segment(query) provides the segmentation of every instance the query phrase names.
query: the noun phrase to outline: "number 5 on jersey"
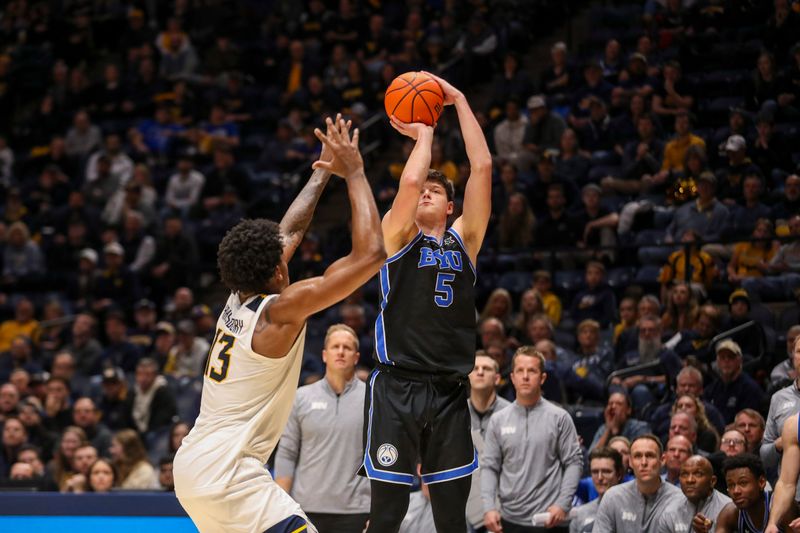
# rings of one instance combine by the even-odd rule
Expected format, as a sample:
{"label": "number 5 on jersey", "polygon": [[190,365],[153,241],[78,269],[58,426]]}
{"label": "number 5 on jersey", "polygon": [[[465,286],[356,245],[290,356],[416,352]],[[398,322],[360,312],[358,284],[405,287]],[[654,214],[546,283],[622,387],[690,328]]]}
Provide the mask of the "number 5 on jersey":
{"label": "number 5 on jersey", "polygon": [[453,287],[449,284],[454,281],[456,277],[454,273],[439,272],[436,279],[435,293],[434,302],[440,307],[449,307],[453,302]]}
{"label": "number 5 on jersey", "polygon": [[223,331],[219,328],[211,345],[206,363],[206,369],[204,373],[211,379],[217,382],[222,382],[227,376],[230,364],[231,350],[233,347],[236,339],[232,335],[226,334],[220,335]]}

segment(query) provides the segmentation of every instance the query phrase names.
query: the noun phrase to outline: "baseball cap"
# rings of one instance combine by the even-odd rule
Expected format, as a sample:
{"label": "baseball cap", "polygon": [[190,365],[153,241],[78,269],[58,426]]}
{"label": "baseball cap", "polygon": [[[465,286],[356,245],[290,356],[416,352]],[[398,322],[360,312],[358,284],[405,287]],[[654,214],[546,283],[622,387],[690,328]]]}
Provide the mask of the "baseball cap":
{"label": "baseball cap", "polygon": [[124,371],[118,367],[110,367],[103,370],[102,379],[103,382],[118,381],[124,381],[125,377]]}
{"label": "baseball cap", "polygon": [[103,248],[103,252],[106,254],[118,255],[123,256],[124,254],[124,250],[122,246],[117,242],[110,242]]}
{"label": "baseball cap", "polygon": [[748,292],[744,289],[740,288],[735,290],[730,294],[728,301],[730,306],[735,302],[739,300],[744,300],[750,307],[750,298]]}
{"label": "baseball cap", "polygon": [[536,109],[546,107],[546,102],[544,96],[540,95],[533,95],[528,99],[527,104],[528,109]]}
{"label": "baseball cap", "polygon": [[636,53],[631,54],[629,58],[630,61],[634,60],[638,60],[642,61],[646,66],[648,64],[648,60],[647,60],[646,56],[641,53],[638,52],[634,52]]}
{"label": "baseball cap", "polygon": [[90,248],[85,248],[80,252],[79,257],[81,259],[85,259],[90,261],[96,265],[98,261],[98,255],[96,251]]}
{"label": "baseball cap", "polygon": [[723,148],[727,151],[737,151],[746,149],[746,140],[740,135],[731,135],[727,140]]}
{"label": "baseball cap", "polygon": [[734,354],[738,357],[742,357],[742,351],[739,345],[734,341],[730,339],[725,339],[717,344],[715,349],[715,353],[718,354],[722,351],[727,350]]}
{"label": "baseball cap", "polygon": [[160,333],[164,333],[175,334],[175,327],[170,323],[166,321],[161,321],[156,324],[155,330],[157,334]]}

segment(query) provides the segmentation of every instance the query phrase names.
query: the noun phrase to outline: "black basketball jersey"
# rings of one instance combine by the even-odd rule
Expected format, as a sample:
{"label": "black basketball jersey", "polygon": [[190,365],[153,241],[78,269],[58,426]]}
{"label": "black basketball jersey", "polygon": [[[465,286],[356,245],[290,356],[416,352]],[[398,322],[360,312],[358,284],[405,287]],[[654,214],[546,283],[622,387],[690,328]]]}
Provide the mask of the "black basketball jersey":
{"label": "black basketball jersey", "polygon": [[441,242],[420,232],[401,250],[387,259],[380,271],[381,293],[381,305],[375,328],[375,357],[378,363],[426,373],[467,375],[473,369],[476,337],[475,288],[476,273],[460,236],[451,228],[445,233]]}

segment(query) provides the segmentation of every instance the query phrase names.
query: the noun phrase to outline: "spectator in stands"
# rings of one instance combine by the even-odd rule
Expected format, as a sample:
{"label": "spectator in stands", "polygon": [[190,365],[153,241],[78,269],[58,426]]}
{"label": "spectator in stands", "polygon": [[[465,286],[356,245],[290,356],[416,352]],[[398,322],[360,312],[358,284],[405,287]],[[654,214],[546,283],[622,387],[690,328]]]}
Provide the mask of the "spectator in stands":
{"label": "spectator in stands", "polygon": [[572,126],[577,129],[579,136],[581,146],[586,150],[593,153],[600,152],[606,152],[613,149],[614,141],[613,131],[606,101],[596,96],[588,96],[588,103],[589,114],[585,122],[573,122]]}
{"label": "spectator in stands", "polygon": [[148,461],[144,445],[135,431],[131,429],[125,429],[117,432],[111,440],[110,454],[119,475],[118,484],[121,489],[158,489],[158,484],[154,469]]}
{"label": "spectator in stands", "polygon": [[119,485],[117,478],[117,472],[114,463],[104,458],[100,458],[92,464],[89,470],[87,489],[88,492],[102,493],[109,492],[115,487]]}
{"label": "spectator in stands", "polygon": [[88,443],[86,436],[82,429],[72,426],[68,426],[64,430],[53,458],[47,465],[47,471],[59,488],[59,490],[63,490],[65,484],[73,473],[72,468],[72,464],[75,452],[79,447]]}
{"label": "spectator in stands", "polygon": [[[693,355],[700,361],[707,364],[714,358],[713,348],[710,344],[711,339],[718,333],[721,321],[721,315],[718,309],[712,305],[704,305],[700,307],[698,315],[694,323],[691,328],[680,332],[681,337],[675,348],[676,353],[682,358]],[[698,394],[702,392],[702,388]]]}
{"label": "spectator in stands", "polygon": [[72,128],[67,133],[65,140],[65,150],[67,155],[78,159],[82,159],[86,157],[101,146],[102,140],[101,132],[100,128],[92,123],[89,114],[85,111],[78,111],[73,118]]}
{"label": "spectator in stands", "polygon": [[176,453],[180,447],[184,438],[188,434],[191,429],[191,425],[183,421],[177,421],[172,426],[169,435],[168,449],[170,453]]}
{"label": "spectator in stands", "polygon": [[145,353],[151,349],[156,334],[157,312],[155,303],[151,300],[144,298],[137,301],[134,305],[134,325],[128,332],[128,340]]}
{"label": "spectator in stands", "polygon": [[566,44],[560,40],[552,46],[550,52],[551,64],[542,74],[540,80],[540,87],[546,95],[551,96],[568,93],[577,83],[574,77],[574,72],[568,61],[568,52]]}
{"label": "spectator in stands", "polygon": [[599,261],[590,261],[587,265],[585,271],[585,288],[577,293],[572,302],[570,313],[571,318],[577,321],[589,319],[597,321],[602,328],[607,328],[612,322],[617,308],[616,297],[605,281],[606,267]]}
{"label": "spectator in stands", "polygon": [[682,331],[691,328],[697,319],[700,309],[696,298],[688,284],[684,282],[676,282],[672,286],[666,299],[667,303],[666,309],[661,318],[662,322],[662,327],[664,331]]}
{"label": "spectator in stands", "polygon": [[164,200],[166,206],[173,210],[180,212],[184,216],[188,215],[190,210],[194,208],[198,203],[206,179],[204,175],[195,169],[191,155],[184,155],[178,160],[177,172],[170,177],[168,182]]}
{"label": "spectator in stands", "polygon": [[681,367],[681,361],[672,349],[665,347],[661,338],[662,331],[660,318],[653,315],[646,315],[638,319],[638,344],[637,349],[627,352],[621,360],[617,361],[617,369],[623,369],[656,361],[660,361],[661,365],[647,373],[638,373],[628,376],[623,379],[617,378],[613,379],[611,384],[624,387],[630,394],[635,408],[640,410],[655,400],[654,395],[661,395],[665,389],[668,381],[675,379]]}
{"label": "spectator in stands", "polygon": [[534,155],[548,149],[554,149],[559,146],[566,124],[560,115],[548,109],[546,98],[542,95],[532,95],[527,102],[527,107],[529,111],[529,120],[526,126],[523,141],[524,148],[530,153]]}
{"label": "spectator in stands", "polygon": [[170,323],[166,321],[161,321],[156,324],[155,338],[152,347],[147,356],[155,360],[159,368],[163,368],[167,361],[171,350],[175,343],[176,339],[176,331],[174,326]]}
{"label": "spectator in stands", "polygon": [[85,444],[78,447],[74,452],[71,467],[71,474],[65,481],[62,488],[62,492],[75,493],[86,492],[89,474],[89,470],[99,456],[96,448],[89,444]]}
{"label": "spectator in stands", "polygon": [[152,285],[168,293],[180,287],[190,286],[194,284],[194,275],[197,262],[197,253],[195,240],[184,230],[182,221],[179,215],[175,213],[170,213],[165,216],[163,223],[163,235],[158,239],[155,254],[150,271]]}
{"label": "spectator in stands", "polygon": [[780,74],[777,69],[774,55],[767,51],[763,51],[758,58],[756,67],[749,82],[745,87],[744,103],[747,109],[754,112],[767,112],[777,117],[782,110],[793,102],[793,96],[790,89],[787,85],[785,79]]}
{"label": "spectator in stands", "polygon": [[523,150],[523,140],[528,120],[526,116],[520,113],[519,104],[516,100],[509,100],[505,106],[505,118],[494,128],[494,145],[496,158],[498,163],[510,163],[523,170],[527,170],[531,162],[531,156]]}
{"label": "spectator in stands", "polygon": [[704,398],[708,400],[720,411],[727,424],[734,420],[735,414],[745,408],[758,409],[762,402],[763,392],[754,379],[744,372],[742,367],[743,355],[740,346],[732,340],[723,340],[717,344],[715,348],[718,371],[718,377],[705,389]]}
{"label": "spectator in stands", "polygon": [[698,455],[690,457],[680,465],[679,485],[685,498],[675,501],[676,505],[663,514],[655,531],[659,533],[670,533],[678,531],[698,531],[710,532],[715,523],[720,512],[725,505],[731,501],[729,497],[714,489],[717,480],[711,462],[705,457]]}
{"label": "spectator in stands", "polygon": [[652,531],[666,509],[674,505],[681,492],[677,487],[661,480],[660,473],[663,449],[657,437],[647,434],[636,438],[631,445],[631,465],[635,476],[634,480],[612,487],[607,491],[599,505],[593,531],[601,532],[623,532],[632,531],[630,523],[635,524],[635,530]]}
{"label": "spectator in stands", "polygon": [[76,426],[81,428],[85,433],[87,438],[93,447],[103,456],[107,455],[111,442],[112,435],[110,430],[100,421],[102,414],[97,408],[93,400],[87,397],[82,397],[75,401],[73,405],[73,421]]}
{"label": "spectator in stands", "polygon": [[684,111],[679,111],[675,116],[674,128],[675,130],[675,137],[667,143],[664,149],[664,156],[661,171],[654,177],[656,181],[664,182],[670,170],[682,170],[684,165],[686,152],[691,146],[699,146],[705,149],[705,141],[700,137],[692,133],[692,121],[688,112]]}
{"label": "spectator in stands", "polygon": [[789,219],[800,210],[800,177],[796,174],[791,174],[785,178],[784,183],[783,197],[773,207],[772,215],[776,222],[776,229],[787,225]]}
{"label": "spectator in stands", "polygon": [[544,312],[550,319],[553,325],[558,326],[561,320],[562,308],[562,304],[560,299],[552,290],[552,277],[549,271],[543,270],[538,270],[533,272],[533,286],[538,292],[541,298],[543,304]]}
{"label": "spectator in stands", "polygon": [[501,288],[497,288],[490,294],[484,307],[479,316],[478,320],[483,321],[491,317],[496,318],[502,322],[507,332],[512,326],[512,322],[513,304],[511,294],[505,289]]}
{"label": "spectator in stands", "polygon": [[664,466],[664,472],[662,475],[662,480],[676,486],[680,486],[680,479],[681,465],[688,460],[693,453],[694,444],[686,437],[682,435],[676,435],[669,438],[666,445],[663,456]]}
{"label": "spectator in stands", "polygon": [[169,352],[167,361],[164,367],[164,373],[177,378],[187,377],[195,378],[201,375],[209,349],[209,343],[201,337],[196,336],[196,327],[191,320],[186,319],[180,321],[177,326],[177,342]]}
{"label": "spectator in stands", "polygon": [[670,284],[678,283],[688,279],[690,283],[689,287],[692,291],[705,297],[713,281],[717,276],[717,270],[713,258],[705,251],[700,248],[699,242],[700,238],[696,230],[689,228],[684,231],[680,239],[682,245],[680,249],[670,254],[665,265],[660,269],[658,281],[661,285],[662,300],[668,300]]}
{"label": "spectator in stands", "polygon": [[746,408],[737,413],[734,420],[734,428],[744,435],[747,441],[747,453],[759,454],[759,450],[765,431],[765,422],[763,417],[757,410]]}
{"label": "spectator in stands", "polygon": [[602,189],[594,183],[588,183],[582,189],[581,194],[582,206],[573,213],[580,238],[577,247],[602,247],[606,249],[589,251],[593,257],[613,263],[615,255],[611,249],[617,244],[616,230],[619,220],[618,213],[609,211],[601,202]]}
{"label": "spectator in stands", "polygon": [[639,337],[638,324],[638,319],[646,315],[650,315],[661,316],[661,305],[657,296],[650,294],[646,294],[640,298],[637,304],[637,317],[635,326],[624,331],[620,335],[615,344],[615,357],[618,361],[623,355],[629,351],[637,349]]}
{"label": "spectator in stands", "polygon": [[41,449],[36,446],[29,444],[24,444],[19,449],[17,455],[18,462],[30,465],[33,478],[39,480],[39,490],[44,491],[57,491],[58,489],[50,475],[46,472],[41,453]]}
{"label": "spectator in stands", "polygon": [[745,436],[739,431],[735,429],[730,429],[724,433],[720,441],[720,451],[723,452],[726,457],[730,457],[741,454],[746,452],[747,448],[747,441]]}
{"label": "spectator in stands", "polygon": [[[567,201],[563,184],[559,183],[551,183],[547,189],[547,212],[539,224],[536,233],[536,245],[544,247],[559,246],[566,242],[575,243],[578,239],[578,230],[575,219],[567,213]],[[574,262],[573,255],[568,252],[561,252],[556,254],[562,263],[570,264]]]}
{"label": "spectator in stands", "polygon": [[624,474],[622,457],[619,452],[609,447],[602,447],[593,449],[589,455],[589,469],[593,486],[597,494],[596,498],[589,502],[577,507],[571,512],[570,533],[591,533],[599,505],[604,495],[608,489],[618,484],[622,481]]}
{"label": "spectator in stands", "polygon": [[[509,530],[530,522],[533,513],[545,510],[551,514],[544,525],[549,528],[559,525],[566,517],[581,475],[582,461],[574,423],[564,410],[542,398],[541,388],[547,375],[544,371],[545,362],[542,354],[530,347],[521,347],[512,360],[512,379],[516,392],[516,401],[505,409],[493,415],[486,433],[484,453],[484,469],[481,475],[481,492],[484,509],[484,524],[490,531]],[[520,428],[531,423],[543,428],[542,432],[526,433]],[[517,431],[501,431],[507,427],[518,427]],[[544,490],[532,491],[525,488],[534,486]],[[499,510],[496,503],[499,491],[501,505]]]}
{"label": "spectator in stands", "polygon": [[117,242],[112,242],[105,245],[103,249],[104,260],[106,268],[96,274],[94,293],[95,299],[92,304],[92,309],[96,312],[106,311],[110,308],[118,306],[128,310],[139,297],[140,289],[137,277],[125,263],[124,254],[124,248]]}
{"label": "spectator in stands", "polygon": [[576,131],[570,128],[568,128],[563,131],[558,147],[560,152],[557,157],[555,170],[556,174],[565,179],[580,184],[582,184],[586,182],[591,165],[591,161],[581,149]]}
{"label": "spectator in stands", "polygon": [[77,365],[78,372],[84,375],[89,375],[98,364],[103,349],[99,342],[95,337],[95,333],[96,319],[91,315],[87,313],[81,313],[76,316],[71,329],[71,340],[64,349],[74,355]]}
{"label": "spectator in stands", "polygon": [[31,300],[25,297],[19,298],[14,306],[14,318],[4,321],[0,325],[0,352],[8,351],[11,347],[12,340],[19,336],[25,337],[31,340],[35,340],[39,329],[39,323],[35,317],[35,309]]}
{"label": "spectator in stands", "polygon": [[163,456],[159,459],[158,480],[161,489],[168,492],[174,492],[174,483],[173,468],[174,454],[171,453]]}
{"label": "spectator in stands", "polygon": [[622,333],[636,328],[638,316],[637,311],[637,301],[631,297],[625,297],[620,300],[618,312],[619,322],[613,325],[613,343],[615,344],[622,334]]}
{"label": "spectator in stands", "polygon": [[112,133],[106,136],[103,149],[96,152],[91,155],[86,165],[86,182],[94,181],[98,176],[98,163],[101,156],[106,156],[110,164],[110,173],[114,177],[114,181],[122,185],[126,184],[132,176],[134,168],[134,164],[130,157],[123,150],[120,134]]}
{"label": "spectator in stands", "polygon": [[788,171],[792,168],[793,164],[791,156],[792,148],[791,144],[785,135],[780,131],[776,131],[773,117],[768,113],[762,113],[757,116],[756,126],[757,136],[751,148],[751,155],[753,163],[760,168],[767,183],[778,186]]}
{"label": "spectator in stands", "polygon": [[739,135],[733,135],[727,139],[724,148],[727,158],[727,164],[718,169],[716,174],[718,182],[717,195],[724,204],[729,207],[744,201],[743,186],[745,178],[752,175],[761,178],[761,169],[754,165],[747,155],[747,141]]}
{"label": "spectator in stands", "polygon": [[674,242],[681,238],[687,229],[693,229],[703,241],[714,241],[719,239],[726,226],[728,215],[728,209],[720,203],[715,196],[716,182],[714,175],[708,172],[704,172],[698,178],[697,183],[698,197],[696,202],[689,202],[676,209],[674,217],[667,230],[667,242]]}
{"label": "spectator in stands", "polygon": [[111,430],[117,430],[132,427],[133,423],[131,419],[132,405],[132,396],[129,392],[123,369],[117,367],[103,369],[101,385],[102,392],[98,404],[99,410],[102,414],[102,422]]}
{"label": "spectator in stands", "polygon": [[770,388],[774,391],[776,387],[790,387],[800,373],[800,360],[796,359],[800,356],[800,354],[796,355],[796,343],[800,335],[800,325],[796,324],[789,328],[786,334],[786,352],[787,358],[773,368],[770,377]]}
{"label": "spectator in stands", "polygon": [[549,188],[553,185],[559,185],[564,189],[563,193],[566,200],[565,206],[569,207],[578,197],[577,190],[577,186],[573,183],[555,174],[555,164],[556,152],[552,150],[547,150],[538,157],[536,168],[536,173],[534,181],[526,191],[528,195],[533,209],[537,216],[543,215],[549,207],[548,202],[548,196]]}
{"label": "spectator in stands", "polygon": [[775,255],[779,248],[778,242],[769,240],[774,237],[774,228],[772,222],[766,218],[759,218],[756,222],[751,236],[753,241],[738,242],[734,245],[733,252],[727,267],[728,281],[734,284],[740,284],[746,279],[763,277],[764,273],[763,265],[767,265]]}
{"label": "spectator in stands", "polygon": [[8,477],[10,473],[11,467],[17,460],[17,456],[19,449],[27,440],[27,433],[24,425],[17,417],[9,417],[4,420],[2,431],[2,446],[0,450],[0,476],[4,477]]}
{"label": "spectator in stands", "polygon": [[800,215],[794,215],[789,221],[790,236],[794,239],[781,245],[777,252],[769,262],[759,263],[760,268],[768,275],[760,278],[750,278],[743,280],[742,287],[751,295],[763,300],[777,300],[784,299],[800,286],[800,240],[796,239],[800,236]]}
{"label": "spectator in stands", "polygon": [[14,370],[23,369],[31,373],[40,372],[42,369],[40,364],[34,357],[34,349],[32,341],[27,336],[19,335],[12,340],[8,351],[0,354],[0,382],[6,381]]}
{"label": "spectator in stands", "polygon": [[9,417],[17,416],[20,399],[20,394],[16,386],[11,383],[3,383],[0,387],[0,421],[4,420]]}
{"label": "spectator in stands", "polygon": [[41,459],[47,461],[50,459],[57,440],[57,435],[45,429],[42,423],[42,413],[37,400],[33,398],[27,398],[18,404],[19,419],[25,426],[28,437],[27,442],[41,450]]}
{"label": "spectator in stands", "polygon": [[95,210],[100,211],[107,205],[112,198],[122,187],[118,177],[111,173],[111,162],[109,158],[106,154],[101,154],[98,159],[96,166],[96,177],[91,181],[85,182],[81,191],[88,205]]}
{"label": "spectator in stands", "polygon": [[601,64],[596,61],[590,61],[583,67],[583,79],[581,84],[574,92],[572,98],[572,106],[571,113],[568,119],[571,126],[577,129],[583,129],[588,123],[587,117],[590,115],[590,106],[595,99],[606,103],[611,102],[611,94],[614,87],[607,81],[604,78]]}
{"label": "spectator in stands", "polygon": [[682,69],[680,63],[674,60],[667,62],[664,66],[662,73],[663,78],[657,86],[653,94],[652,103],[653,112],[657,114],[660,118],[668,119],[671,115],[675,115],[682,111],[690,111],[694,104],[694,99],[692,95],[693,89],[682,77]]}
{"label": "spectator in stands", "polygon": [[594,320],[588,319],[580,322],[577,327],[577,336],[578,346],[577,355],[579,359],[564,373],[564,383],[570,396],[571,403],[596,402],[601,403],[605,399],[606,391],[606,380],[613,367],[613,355],[609,345],[600,343],[600,324]]}
{"label": "spectator in stands", "polygon": [[[740,288],[733,291],[728,297],[729,311],[728,317],[721,329],[725,332],[744,325],[752,320],[751,313],[751,300],[749,294],[743,289]],[[760,345],[761,337],[765,335],[764,327],[758,320],[751,326],[729,336],[738,344],[748,359],[758,357],[761,349]]]}
{"label": "spectator in stands", "polygon": [[62,432],[72,422],[71,409],[71,401],[70,397],[71,391],[69,382],[62,378],[50,376],[46,381],[46,397],[44,403],[44,417],[43,421],[46,428],[51,431],[58,433]]}
{"label": "spectator in stands", "polygon": [[608,445],[615,436],[623,436],[630,440],[649,432],[650,428],[646,422],[632,418],[632,408],[629,397],[623,392],[612,392],[609,396],[607,404],[604,410],[604,423],[597,430],[588,449],[594,449]]}
{"label": "spectator in stands", "polygon": [[131,404],[131,414],[135,427],[140,433],[145,434],[162,428],[170,424],[176,413],[176,403],[174,395],[167,385],[166,379],[158,373],[158,364],[152,358],[141,358],[136,367],[136,375]]}
{"label": "spectator in stands", "polygon": [[497,245],[500,250],[513,251],[529,249],[533,241],[536,228],[536,218],[528,203],[526,196],[520,192],[515,192],[510,195],[497,224]]}
{"label": "spectator in stands", "polygon": [[118,310],[111,310],[107,315],[105,319],[106,346],[100,357],[99,366],[94,369],[92,373],[97,374],[101,373],[104,368],[113,367],[120,367],[126,371],[133,371],[141,355],[140,349],[129,340],[127,334],[127,324],[124,314]]}
{"label": "spectator in stands", "polygon": [[[718,449],[719,436],[716,430],[707,417],[705,410],[705,406],[699,398],[690,394],[685,394],[679,396],[673,405],[671,412],[673,416],[678,413],[685,413],[694,419],[696,427],[696,442],[698,448],[707,452],[712,453]],[[670,432],[672,431],[672,427],[670,427]]]}
{"label": "spectator in stands", "polygon": [[3,252],[3,262],[2,281],[4,286],[13,287],[19,290],[30,286],[38,280],[45,272],[44,257],[38,244],[32,238],[28,227],[23,221],[16,221],[8,227],[7,240]]}

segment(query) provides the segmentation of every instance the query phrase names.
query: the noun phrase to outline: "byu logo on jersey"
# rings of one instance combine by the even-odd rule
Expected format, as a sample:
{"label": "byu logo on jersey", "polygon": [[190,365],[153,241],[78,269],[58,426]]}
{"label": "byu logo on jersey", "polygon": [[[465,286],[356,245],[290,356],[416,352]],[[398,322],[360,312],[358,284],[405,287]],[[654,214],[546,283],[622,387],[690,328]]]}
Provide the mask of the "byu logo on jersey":
{"label": "byu logo on jersey", "polygon": [[393,465],[397,461],[398,457],[398,451],[392,444],[386,443],[381,445],[378,449],[377,454],[377,459],[379,463],[383,466],[387,467]]}
{"label": "byu logo on jersey", "polygon": [[418,268],[436,266],[440,269],[449,269],[458,272],[462,272],[463,264],[460,251],[450,250],[446,250],[432,249],[428,247],[422,247],[420,250],[420,258],[418,264]]}

